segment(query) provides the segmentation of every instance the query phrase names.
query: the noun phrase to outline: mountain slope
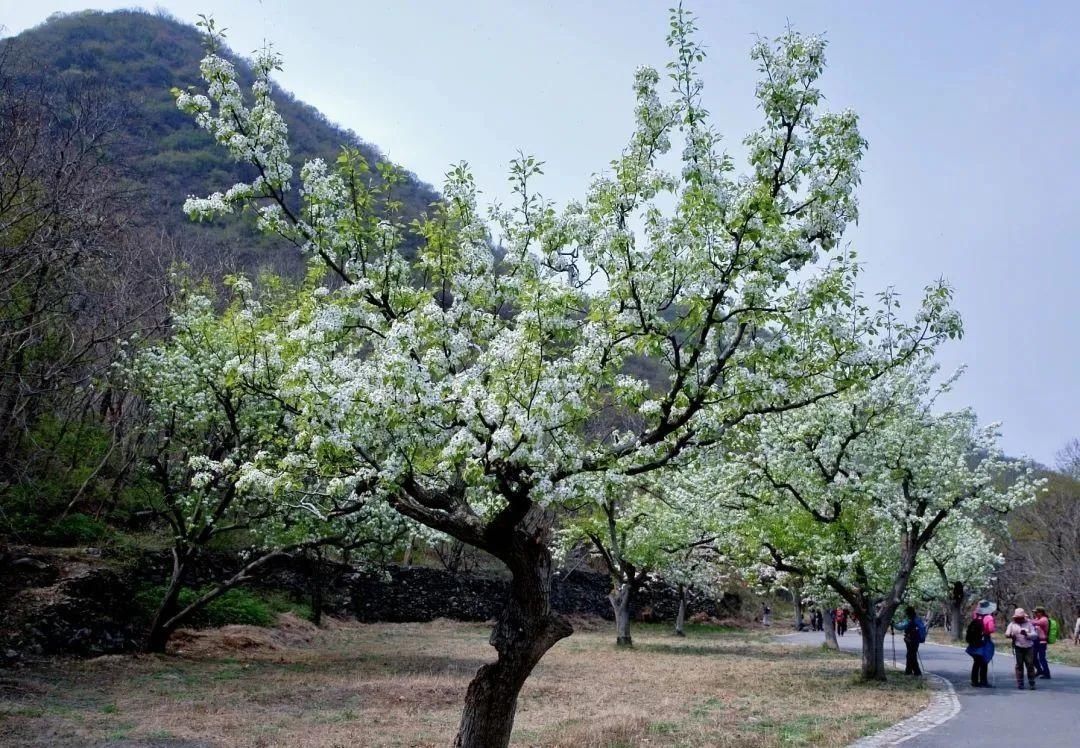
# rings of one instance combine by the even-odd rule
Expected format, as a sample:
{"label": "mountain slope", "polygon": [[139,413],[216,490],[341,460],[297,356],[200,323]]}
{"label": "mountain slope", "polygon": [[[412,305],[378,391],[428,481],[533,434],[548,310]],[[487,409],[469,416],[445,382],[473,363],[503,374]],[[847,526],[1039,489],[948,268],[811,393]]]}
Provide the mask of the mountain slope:
{"label": "mountain slope", "polygon": [[[156,230],[164,230],[190,248],[186,255],[201,257],[205,268],[253,270],[266,264],[291,273],[299,269],[296,251],[257,234],[244,219],[200,225],[188,222],[180,207],[189,194],[203,195],[252,176],[245,168],[230,162],[226,153],[176,108],[170,88],[186,88],[199,83],[198,64],[204,53],[198,29],[163,15],[137,11],[85,12],[52,16],[43,24],[0,42],[0,56],[28,81],[43,82],[58,96],[91,95],[102,105],[115,109],[118,129],[109,154],[124,169],[135,192],[133,220]],[[281,112],[289,126],[295,165],[317,155],[332,161],[343,144],[358,147],[370,164],[385,160],[378,148],[330,122],[316,110],[279,90],[277,98]],[[439,197],[436,191],[410,173],[396,191],[406,218],[416,217]],[[234,54],[228,54],[246,81],[252,80],[249,66]]]}

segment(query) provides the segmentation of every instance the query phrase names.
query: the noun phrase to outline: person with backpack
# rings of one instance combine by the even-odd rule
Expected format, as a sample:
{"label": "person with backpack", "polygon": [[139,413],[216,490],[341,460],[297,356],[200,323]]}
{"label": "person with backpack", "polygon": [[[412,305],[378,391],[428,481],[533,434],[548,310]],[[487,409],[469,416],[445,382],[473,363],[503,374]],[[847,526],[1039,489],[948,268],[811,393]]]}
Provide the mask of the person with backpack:
{"label": "person with backpack", "polygon": [[996,629],[993,614],[996,610],[996,604],[983,599],[974,610],[972,619],[967,628],[965,638],[968,645],[966,649],[967,654],[973,658],[971,674],[971,686],[978,688],[992,688],[988,681],[988,669],[995,652],[992,636]]}
{"label": "person with backpack", "polygon": [[1034,654],[1037,678],[1050,679],[1051,677],[1047,660],[1047,649],[1050,639],[1050,620],[1043,606],[1037,606],[1034,611],[1033,625],[1038,629],[1039,639],[1034,645]]}
{"label": "person with backpack", "polygon": [[1035,679],[1034,646],[1039,639],[1039,632],[1027,615],[1026,611],[1022,608],[1017,608],[1014,612],[1012,621],[1008,625],[1005,632],[1005,636],[1012,641],[1013,650],[1015,659],[1015,673],[1018,689],[1024,690],[1024,670],[1026,669],[1028,678],[1029,688],[1034,691],[1036,687]]}
{"label": "person with backpack", "polygon": [[905,675],[921,676],[922,672],[919,664],[918,653],[919,645],[926,641],[927,629],[925,623],[912,606],[907,606],[905,610],[905,619],[895,625],[896,629],[903,631],[903,637],[906,649]]}

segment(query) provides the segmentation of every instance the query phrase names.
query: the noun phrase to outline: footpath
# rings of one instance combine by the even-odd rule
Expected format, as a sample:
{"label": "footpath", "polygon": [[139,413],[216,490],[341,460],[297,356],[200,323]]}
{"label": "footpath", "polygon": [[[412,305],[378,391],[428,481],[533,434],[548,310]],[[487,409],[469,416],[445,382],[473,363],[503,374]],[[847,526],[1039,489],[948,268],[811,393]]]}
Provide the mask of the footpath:
{"label": "footpath", "polygon": [[[910,733],[877,745],[902,744],[909,748],[957,748],[965,746],[1014,746],[1030,744],[1046,748],[1080,746],[1080,668],[1050,663],[1052,679],[1037,679],[1037,691],[1016,690],[1011,649],[995,636],[997,651],[991,665],[990,679],[995,688],[977,689],[970,686],[971,659],[962,648],[928,643],[920,646],[920,655],[924,671],[943,677],[953,686],[960,708],[956,715],[931,727],[919,727],[916,719]],[[825,639],[822,632],[805,632],[780,636],[780,641],[796,645],[820,646]],[[862,644],[858,632],[850,632],[838,640],[843,651],[859,652]],[[904,649],[902,641],[897,637],[897,661],[903,665]],[[890,638],[886,636],[886,659],[892,661]],[[889,677],[906,677],[901,672]]]}

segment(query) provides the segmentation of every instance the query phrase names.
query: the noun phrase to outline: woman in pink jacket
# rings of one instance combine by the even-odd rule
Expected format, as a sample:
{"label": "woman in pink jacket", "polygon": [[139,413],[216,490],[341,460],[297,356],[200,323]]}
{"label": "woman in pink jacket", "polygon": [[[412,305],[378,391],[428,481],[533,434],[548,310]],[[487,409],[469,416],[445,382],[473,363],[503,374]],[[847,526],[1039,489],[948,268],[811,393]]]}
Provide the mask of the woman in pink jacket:
{"label": "woman in pink jacket", "polygon": [[1041,678],[1050,679],[1051,677],[1047,660],[1047,648],[1049,639],[1050,621],[1044,607],[1038,605],[1034,610],[1033,624],[1038,629],[1039,641],[1035,643],[1034,648],[1036,675]]}

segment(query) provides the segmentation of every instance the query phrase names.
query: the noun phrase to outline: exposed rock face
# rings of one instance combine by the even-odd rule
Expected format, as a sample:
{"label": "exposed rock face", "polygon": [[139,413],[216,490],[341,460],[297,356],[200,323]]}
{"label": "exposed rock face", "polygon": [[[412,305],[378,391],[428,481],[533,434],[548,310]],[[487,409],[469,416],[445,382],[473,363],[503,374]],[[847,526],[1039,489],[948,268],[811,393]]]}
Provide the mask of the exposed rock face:
{"label": "exposed rock face", "polygon": [[0,605],[0,649],[9,663],[16,660],[19,653],[96,655],[126,651],[134,647],[137,635],[130,576],[104,563],[92,553],[65,550],[62,555],[38,551],[19,552],[13,549],[0,555],[0,590],[4,591]]}

